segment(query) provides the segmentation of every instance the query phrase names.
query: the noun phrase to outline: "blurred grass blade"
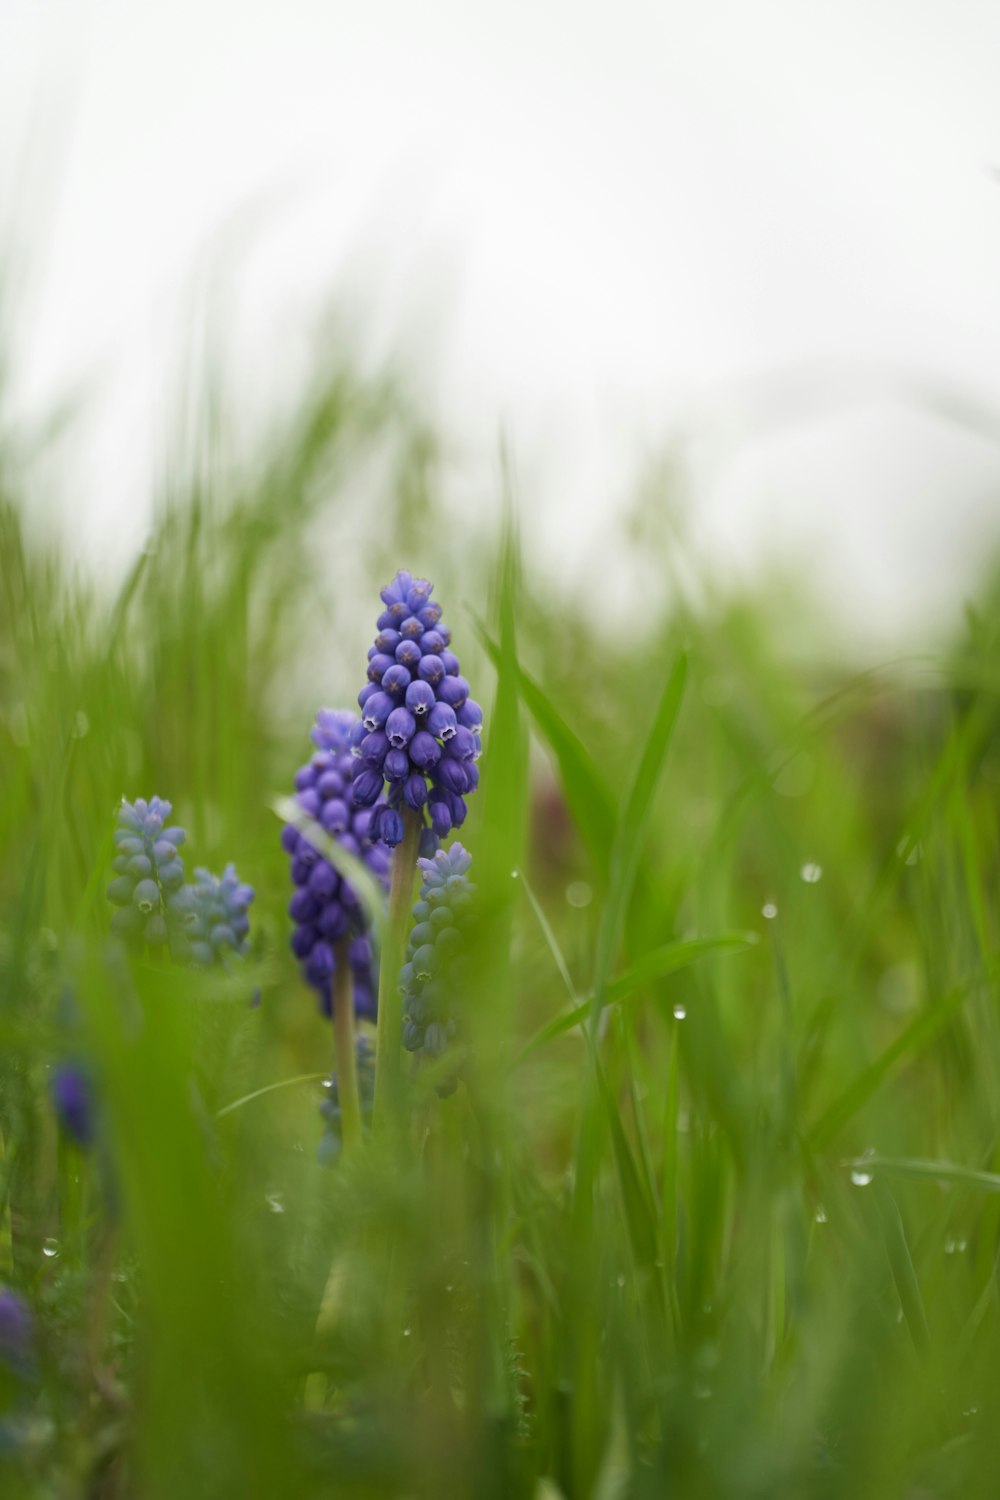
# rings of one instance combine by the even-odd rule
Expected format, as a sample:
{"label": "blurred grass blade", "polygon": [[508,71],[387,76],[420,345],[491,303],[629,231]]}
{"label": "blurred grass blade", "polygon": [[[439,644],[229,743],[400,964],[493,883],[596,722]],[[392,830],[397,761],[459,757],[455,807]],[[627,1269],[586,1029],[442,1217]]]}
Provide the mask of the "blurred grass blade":
{"label": "blurred grass blade", "polygon": [[[613,841],[615,821],[613,795],[594,762],[578,737],[561,716],[544,690],[522,667],[518,670],[518,684],[521,698],[555,757],[569,808],[598,870],[606,869]],[[477,633],[495,668],[501,660],[500,648],[480,620],[473,616]]]}
{"label": "blurred grass blade", "polygon": [[[722,934],[717,937],[688,940],[664,946],[651,952],[625,973],[606,985],[604,1007],[621,1003],[640,993],[652,982],[679,971],[703,958],[726,952],[744,951],[758,942],[755,932]],[[515,1061],[520,1061],[548,1041],[583,1023],[590,1012],[592,1000],[588,999],[577,1004],[569,1011],[554,1018],[539,1029],[524,1046]],[[552,948],[554,941],[545,919],[532,899]],[[576,993],[568,974],[563,974],[573,999]],[[561,952],[556,962],[564,966]]]}
{"label": "blurred grass blade", "polygon": [[661,698],[618,825],[612,854],[610,888],[598,937],[592,1003],[592,1024],[596,1030],[597,1020],[604,1002],[605,987],[617,952],[636,873],[642,852],[644,837],[663,765],[675,728],[685,688],[688,656],[682,651],[672,670]]}
{"label": "blurred grass blade", "polygon": [[915,1019],[868,1067],[864,1069],[826,1110],[809,1132],[808,1143],[815,1152],[825,1149],[848,1122],[873,1096],[896,1065],[909,1056],[915,1056],[930,1043],[964,1001],[976,980],[959,986]]}
{"label": "blurred grass blade", "polygon": [[930,1345],[930,1335],[924,1304],[898,1204],[888,1188],[876,1181],[873,1186],[881,1222],[887,1255],[903,1311],[914,1345],[921,1356],[926,1356]]}
{"label": "blurred grass blade", "polygon": [[874,1154],[846,1160],[842,1165],[854,1172],[874,1175],[880,1173],[929,1180],[941,1184],[960,1186],[987,1193],[1000,1193],[1000,1174],[974,1169],[948,1162],[914,1158],[886,1157]]}

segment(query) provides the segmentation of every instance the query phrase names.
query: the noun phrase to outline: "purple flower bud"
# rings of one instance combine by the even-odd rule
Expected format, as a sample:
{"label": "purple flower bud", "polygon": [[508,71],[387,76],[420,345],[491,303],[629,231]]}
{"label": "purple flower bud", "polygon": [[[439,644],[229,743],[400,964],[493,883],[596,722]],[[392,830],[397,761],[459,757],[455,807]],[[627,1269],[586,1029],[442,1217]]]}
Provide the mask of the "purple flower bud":
{"label": "purple flower bud", "polygon": [[444,665],[439,656],[431,654],[422,657],[418,668],[420,678],[435,686],[442,678],[445,672]]}
{"label": "purple flower bud", "polygon": [[435,778],[438,783],[448,790],[459,795],[463,794],[468,788],[468,782],[463,762],[447,756],[442,758],[435,770]]}
{"label": "purple flower bud", "polygon": [[424,774],[414,772],[407,777],[404,788],[404,798],[409,807],[418,811],[426,804],[428,795]]}
{"label": "purple flower bud", "polygon": [[311,981],[315,984],[322,984],[330,980],[333,974],[335,962],[333,950],[327,941],[321,940],[314,945],[306,963],[306,972]]}
{"label": "purple flower bud", "polygon": [[348,913],[341,901],[334,900],[327,903],[322,910],[316,923],[317,928],[324,938],[331,942],[337,942],[349,932],[350,922]]}
{"label": "purple flower bud", "polygon": [[383,785],[383,778],[381,772],[370,769],[363,769],[355,778],[352,784],[352,802],[354,806],[371,806],[381,793]]}
{"label": "purple flower bud", "polygon": [[469,696],[469,684],[463,676],[444,676],[437,688],[437,694],[438,700],[449,705],[457,711],[465,703]]}
{"label": "purple flower bud", "polygon": [[460,672],[460,665],[457,656],[451,651],[446,649],[440,653],[442,662],[444,663],[446,676],[458,676]]}
{"label": "purple flower bud", "polygon": [[314,818],[318,817],[321,805],[321,800],[315,788],[310,788],[305,791],[297,794],[296,800],[301,808],[309,817]]}
{"label": "purple flower bud", "polygon": [[285,824],[282,830],[281,839],[281,843],[284,850],[290,854],[294,854],[300,841],[300,835],[294,825],[290,824]]}
{"label": "purple flower bud", "polygon": [[420,579],[414,579],[408,591],[406,597],[406,603],[411,612],[415,614],[427,606],[433,586],[429,581]]}
{"label": "purple flower bud", "polygon": [[441,750],[432,734],[424,730],[417,730],[409,744],[409,757],[414,766],[421,770],[428,771],[437,763],[441,756]]}
{"label": "purple flower bud", "polygon": [[452,818],[450,810],[446,802],[442,798],[436,799],[432,793],[429,804],[432,826],[435,833],[439,838],[445,838],[452,828]]}
{"label": "purple flower bud", "polygon": [[358,694],[358,705],[363,710],[369,700],[379,689],[377,685],[368,681]]}
{"label": "purple flower bud", "polygon": [[317,931],[314,925],[307,923],[296,927],[292,935],[291,944],[293,951],[300,961],[305,959],[311,951],[317,939]]}
{"label": "purple flower bud", "polygon": [[429,683],[419,680],[412,682],[406,691],[405,698],[405,706],[418,717],[423,717],[432,710],[436,702],[435,692]]}
{"label": "purple flower bud", "polygon": [[432,600],[417,612],[419,621],[425,630],[431,630],[441,618],[441,607]]}
{"label": "purple flower bud", "polygon": [[395,700],[400,699],[404,694],[411,681],[411,675],[408,668],[398,663],[395,663],[386,671],[382,679],[382,689]]}
{"label": "purple flower bud", "polygon": [[483,721],[482,709],[474,700],[468,699],[457,712],[458,722],[463,726],[473,730],[479,729]]}
{"label": "purple flower bud", "polygon": [[416,616],[412,615],[403,619],[400,628],[400,633],[403,638],[410,640],[418,641],[423,632],[423,627]]}
{"label": "purple flower bud", "polygon": [[311,872],[308,881],[308,890],[314,896],[318,903],[322,904],[330,900],[335,894],[339,885],[340,877],[330,864],[325,861],[320,861]]}
{"label": "purple flower bud", "polygon": [[368,699],[364,706],[363,721],[366,728],[371,731],[381,728],[385,723],[394,707],[393,700],[386,691],[378,691]]}
{"label": "purple flower bud", "polygon": [[383,729],[367,733],[360,745],[361,757],[365,764],[373,769],[380,770],[389,746],[388,737]]}
{"label": "purple flower bud", "polygon": [[373,683],[381,683],[384,675],[394,663],[394,655],[376,653],[370,661],[367,672],[368,680]]}
{"label": "purple flower bud", "polygon": [[427,725],[428,732],[437,738],[446,741],[452,738],[456,732],[458,725],[455,710],[445,703],[438,702],[428,716]]}
{"label": "purple flower bud", "polygon": [[289,914],[296,923],[312,923],[319,913],[319,905],[307,888],[303,887],[296,891],[289,904]]}
{"label": "purple flower bud", "polygon": [[386,757],[383,769],[386,779],[395,784],[405,780],[410,770],[410,762],[409,757],[405,749],[391,749]]}
{"label": "purple flower bud", "polygon": [[176,845],[164,838],[160,838],[153,845],[153,857],[156,863],[161,866],[168,864],[178,857]]}
{"label": "purple flower bud", "polygon": [[459,726],[454,736],[449,743],[449,754],[463,760],[472,760],[479,752],[479,743],[472,731],[463,726]]}
{"label": "purple flower bud", "polygon": [[52,1097],[59,1123],[68,1135],[81,1146],[90,1145],[94,1135],[94,1104],[91,1086],[85,1070],[79,1064],[63,1063],[55,1069],[52,1079]]}
{"label": "purple flower bud", "polygon": [[331,768],[323,772],[318,778],[316,788],[321,798],[325,800],[342,796],[344,787],[344,778],[337,770]]}
{"label": "purple flower bud", "polygon": [[380,838],[389,848],[396,847],[403,839],[403,821],[399,812],[394,809],[386,807],[383,811],[379,829]]}
{"label": "purple flower bud", "polygon": [[335,834],[343,832],[349,825],[349,810],[345,801],[340,798],[332,798],[323,804],[320,820],[323,826],[328,832]]}
{"label": "purple flower bud", "polygon": [[444,641],[439,632],[435,630],[426,631],[421,637],[419,643],[421,655],[437,655],[444,650]]}
{"label": "purple flower bud", "polygon": [[395,658],[397,663],[410,670],[416,667],[421,657],[421,647],[416,641],[403,638],[395,650]]}
{"label": "purple flower bud", "polygon": [[417,727],[414,715],[406,707],[398,707],[393,710],[386,722],[386,731],[390,744],[393,748],[400,749],[404,748],[414,736]]}
{"label": "purple flower bud", "polygon": [[398,632],[394,629],[386,629],[379,633],[374,643],[376,651],[390,656],[394,655],[401,638]]}

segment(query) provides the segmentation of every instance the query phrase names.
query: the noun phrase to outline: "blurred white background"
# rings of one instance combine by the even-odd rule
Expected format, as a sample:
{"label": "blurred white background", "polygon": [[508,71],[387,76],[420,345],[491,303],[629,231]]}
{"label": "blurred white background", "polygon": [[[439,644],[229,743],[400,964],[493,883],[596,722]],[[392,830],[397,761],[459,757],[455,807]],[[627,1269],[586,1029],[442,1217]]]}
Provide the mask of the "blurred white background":
{"label": "blurred white background", "polygon": [[398,348],[460,457],[464,494],[495,496],[498,432],[511,439],[531,536],[581,572],[601,559],[642,466],[668,449],[684,457],[693,546],[726,574],[747,577],[774,559],[809,570],[859,643],[876,650],[927,638],[973,589],[989,545],[1000,545],[1000,6],[975,0],[917,6],[892,0],[710,0],[606,5],[315,0],[0,0],[0,208],[27,160],[41,234],[32,244],[35,293],[18,394],[24,410],[37,410],[81,381],[94,381],[72,489],[82,551],[121,556],[142,537],[168,378],[182,344],[194,270],[238,244],[230,326],[249,399],[273,400],[331,289],[355,310],[373,356]]}

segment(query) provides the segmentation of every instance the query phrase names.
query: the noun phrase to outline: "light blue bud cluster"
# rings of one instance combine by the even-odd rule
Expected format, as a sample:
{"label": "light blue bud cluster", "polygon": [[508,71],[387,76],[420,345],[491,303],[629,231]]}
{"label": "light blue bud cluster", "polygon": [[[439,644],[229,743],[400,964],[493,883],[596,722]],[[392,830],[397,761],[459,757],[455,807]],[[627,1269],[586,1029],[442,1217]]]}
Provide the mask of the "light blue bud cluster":
{"label": "light blue bud cluster", "polygon": [[[400,973],[400,987],[404,995],[402,1044],[410,1052],[430,1058],[441,1057],[459,1030],[455,998],[461,994],[463,953],[462,925],[473,903],[475,888],[467,877],[473,860],[461,844],[457,843],[417,862],[423,878],[419,898],[413,910],[415,923],[410,936],[406,961]],[[452,1093],[457,1083],[453,1076],[439,1086],[439,1094]]]}
{"label": "light blue bud cluster", "polygon": [[177,962],[191,962],[203,966],[225,963],[229,956],[244,954],[249,927],[248,908],[254,897],[253,888],[240,881],[231,863],[220,878],[199,867],[194,884],[184,884],[184,864],[177,850],[187,839],[183,829],[166,826],[172,810],[172,804],[156,796],[121,802],[114,839],[117,851],[113,864],[116,876],[107,889],[107,897],[118,909],[112,917],[111,929],[135,947],[167,948]]}
{"label": "light blue bud cluster", "polygon": [[[402,841],[404,805],[429,819],[421,852],[432,853],[440,839],[465,822],[465,796],[477,787],[482,710],[469,696],[469,684],[460,674],[459,658],[450,650],[451,632],[441,619],[441,607],[431,599],[432,585],[402,570],[380,593],[386,607],[378,620],[378,634],[368,654],[368,682],[358,695],[363,719],[353,737],[353,747],[363,763],[351,786],[354,806],[375,807],[369,836],[392,847]],[[386,781],[390,786],[384,806],[377,806]]]}
{"label": "light blue bud cluster", "polygon": [[112,918],[112,930],[132,944],[161,948],[176,941],[186,914],[187,902],[180,894],[184,881],[184,865],[177,851],[187,838],[183,829],[165,827],[172,810],[170,803],[155,796],[149,800],[138,798],[133,804],[123,799],[113,840],[117,851],[113,864],[116,876],[107,889],[107,897],[118,909]]}
{"label": "light blue bud cluster", "polygon": [[[332,996],[338,941],[348,939],[347,957],[352,970],[355,1011],[372,1019],[376,1013],[377,975],[362,905],[351,884],[289,823],[282,831],[282,845],[291,857],[291,878],[296,888],[288,910],[296,925],[290,944],[310,985],[317,991],[325,1014],[332,1015]],[[351,807],[351,789],[359,763],[351,753],[351,739],[360,722],[353,712],[321,709],[311,735],[317,751],[295,776],[297,804],[351,855],[363,860],[382,885],[388,885],[389,855],[385,847],[371,843],[370,825],[377,809]]]}
{"label": "light blue bud cluster", "polygon": [[248,909],[254,898],[254,888],[240,881],[233,864],[229,862],[221,878],[204,868],[195,868],[195,883],[187,887],[190,908],[187,914],[185,935],[190,945],[192,961],[203,966],[223,963],[229,955],[244,955],[249,928]]}
{"label": "light blue bud cluster", "polygon": [[[322,1165],[336,1159],[342,1148],[341,1128],[341,1110],[339,1098],[337,1076],[333,1075],[326,1086],[320,1106],[320,1113],[325,1123],[325,1131],[317,1149],[317,1158]],[[374,1096],[375,1078],[375,1049],[367,1036],[359,1036],[356,1042],[356,1063],[358,1090],[362,1119],[366,1125],[370,1124]]]}

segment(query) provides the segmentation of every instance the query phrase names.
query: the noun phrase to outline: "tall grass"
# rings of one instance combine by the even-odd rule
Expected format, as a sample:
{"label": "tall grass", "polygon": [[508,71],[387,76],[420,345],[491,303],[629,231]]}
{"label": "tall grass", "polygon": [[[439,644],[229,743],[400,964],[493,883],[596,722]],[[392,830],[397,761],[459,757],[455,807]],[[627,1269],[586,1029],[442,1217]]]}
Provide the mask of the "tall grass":
{"label": "tall grass", "polygon": [[[591,597],[567,600],[519,550],[513,504],[493,545],[438,515],[409,417],[389,384],[365,384],[345,365],[318,379],[294,417],[240,464],[205,442],[164,479],[151,540],[114,596],[72,570],[65,545],[28,538],[29,483],[16,460],[4,461],[0,532],[0,1278],[26,1296],[38,1319],[37,1377],[7,1380],[0,1493],[26,1497],[415,1496],[994,1497],[1000,1456],[1000,1034],[1000,725],[997,666],[1000,596],[987,597],[938,656],[854,674],[792,651],[768,598],[719,599],[697,612],[662,591],[626,639]],[[305,755],[315,707],[354,700],[383,582],[398,563],[435,579],[487,721],[482,781],[461,839],[474,852],[481,899],[465,1005],[475,1064],[451,1099],[416,1078],[409,1125],[324,1168],[315,1158],[332,1039],[288,952],[288,875],[272,805]],[[155,792],[172,799],[200,862],[233,860],[257,888],[250,959],[219,977],[125,957],[108,941],[105,887],[118,800]],[[71,1053],[92,1066],[101,1108],[99,1143],[86,1154],[58,1134],[48,1093],[51,1065]],[[328,1284],[332,1314],[315,1327]]]}

